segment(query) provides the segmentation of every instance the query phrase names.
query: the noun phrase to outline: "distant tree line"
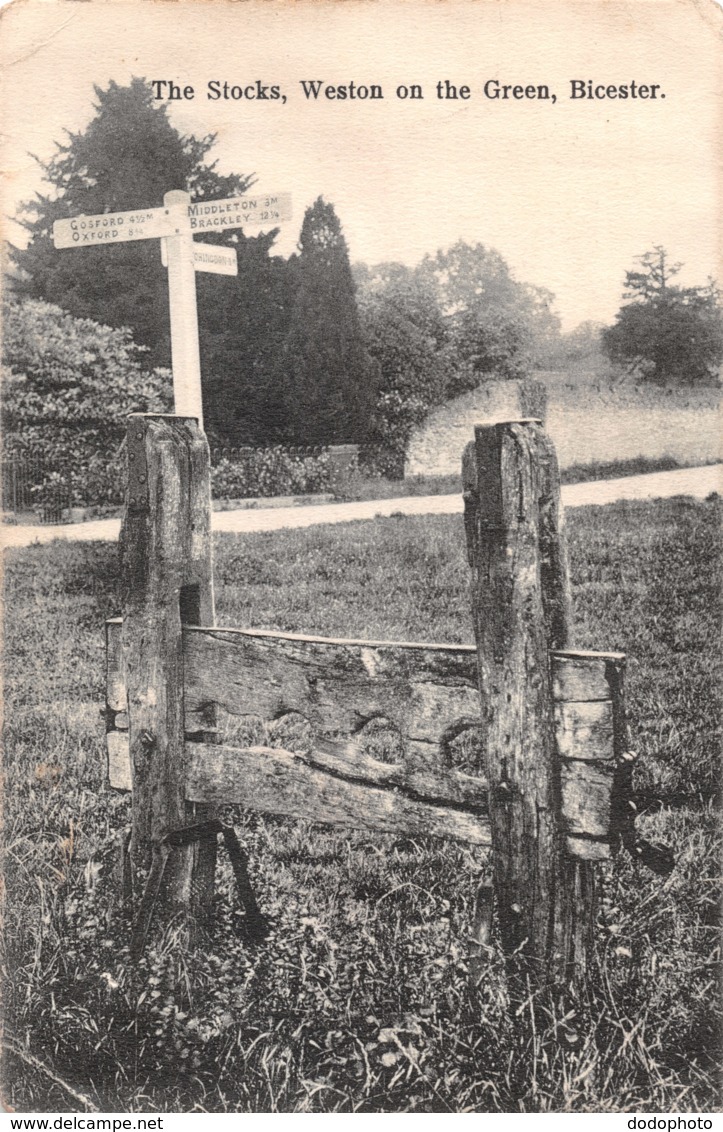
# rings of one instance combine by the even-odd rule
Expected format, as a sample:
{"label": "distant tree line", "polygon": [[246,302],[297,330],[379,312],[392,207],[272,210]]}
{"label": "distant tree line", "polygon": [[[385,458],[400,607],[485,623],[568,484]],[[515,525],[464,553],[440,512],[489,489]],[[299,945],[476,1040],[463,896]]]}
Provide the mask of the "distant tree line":
{"label": "distant tree line", "polygon": [[[332,205],[320,197],[304,215],[297,253],[286,259],[272,254],[278,229],[253,237],[239,231],[208,233],[204,239],[236,249],[239,277],[197,275],[206,428],[223,444],[360,442],[372,449],[401,452],[410,428],[436,403],[474,386],[487,376],[513,377],[532,364],[539,337],[557,332],[550,294],[516,283],[498,252],[461,243],[411,269],[395,264],[352,271],[340,221]],[[208,157],[215,137],[182,137],[169,121],[165,104],[157,105],[147,82],[136,78],[127,86],[96,87],[95,115],[84,131],[69,134],[43,169],[50,191],[25,204],[23,219],[29,238],[26,248],[12,248],[16,295],[56,305],[75,317],[113,328],[128,328],[148,370],[171,365],[167,287],[156,240],[60,251],[52,246],[52,225],[59,218],[160,205],[168,188],[183,187],[199,200],[242,194],[254,183],[252,174],[220,175]]]}
{"label": "distant tree line", "polygon": [[[287,259],[272,253],[279,229],[249,237],[242,231],[208,232],[204,239],[236,249],[239,276],[196,275],[205,422],[213,441],[234,445],[360,443],[377,470],[400,475],[409,436],[431,408],[488,380],[518,378],[553,358],[581,357],[602,343],[609,356],[658,382],[676,374],[679,380],[708,380],[723,353],[718,293],[714,287],[680,289],[670,283],[678,265],[669,265],[661,248],[642,259],[642,271],[628,273],[626,301],[611,329],[588,323],[571,335],[561,336],[550,292],[518,282],[499,253],[481,244],[458,243],[409,267],[396,263],[351,268],[341,224],[332,204],[319,197],[304,215],[297,252]],[[184,188],[198,201],[243,194],[255,183],[253,174],[220,175],[209,157],[215,137],[184,137],[169,123],[166,104],[155,103],[148,82],[134,78],[128,86],[96,87],[95,115],[84,131],[69,134],[42,170],[51,190],[23,206],[28,246],[12,248],[14,307],[11,405],[4,414],[13,431],[41,428],[44,401],[48,426],[59,416],[53,331],[69,333],[82,362],[81,340],[90,336],[95,385],[81,365],[82,397],[65,396],[64,412],[76,412],[75,429],[97,430],[99,415],[121,409],[117,399],[141,405],[144,380],[149,404],[158,401],[159,372],[170,365],[168,292],[157,240],[61,251],[52,246],[52,226],[55,219],[161,205],[169,188]],[[115,369],[100,347],[105,327],[121,333]],[[128,399],[105,385],[128,380]],[[65,316],[82,321],[74,331]],[[34,358],[24,375],[22,358]],[[66,365],[63,380],[72,384]]]}
{"label": "distant tree line", "polygon": [[665,249],[658,245],[637,259],[636,267],[626,272],[621,306],[611,326],[589,320],[561,336],[550,357],[549,369],[596,372],[607,362],[620,375],[627,374],[635,380],[656,384],[692,386],[718,384],[723,353],[723,315],[720,290],[712,279],[703,286],[680,287],[674,281],[683,264],[672,263]]}

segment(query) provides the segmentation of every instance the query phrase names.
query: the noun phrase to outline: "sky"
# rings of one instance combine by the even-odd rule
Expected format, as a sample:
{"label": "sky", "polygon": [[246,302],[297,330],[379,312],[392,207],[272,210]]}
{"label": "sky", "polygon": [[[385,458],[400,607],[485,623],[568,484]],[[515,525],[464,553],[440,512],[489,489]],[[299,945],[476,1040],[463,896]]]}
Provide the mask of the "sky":
{"label": "sky", "polygon": [[[8,239],[20,243],[24,233],[13,221],[19,203],[44,186],[31,153],[47,160],[66,129],[80,131],[93,116],[93,84],[127,83],[132,75],[194,87],[194,98],[167,103],[171,122],[183,133],[219,135],[213,151],[220,172],[256,173],[259,191],[291,191],[295,212],[280,234],[275,250],[287,256],[295,249],[304,210],[321,194],[335,205],[354,261],[412,263],[460,239],[497,248],[519,279],[552,290],[565,330],[588,318],[610,323],[620,303],[625,272],[641,254],[660,243],[684,266],[680,282],[700,285],[711,275],[720,278],[721,12],[713,0],[323,0],[152,2],[147,0],[13,0],[0,14],[0,56],[3,89],[2,156],[4,229]],[[306,99],[301,83],[315,80],[335,87],[350,83],[382,86],[383,100]],[[656,98],[570,98],[573,79],[603,88],[657,85]],[[277,85],[287,100],[210,100],[207,83],[246,87]],[[547,89],[556,99],[485,97],[485,83]],[[445,81],[470,88],[468,99],[438,99],[435,84]],[[397,87],[421,86],[422,99],[398,98]]]}

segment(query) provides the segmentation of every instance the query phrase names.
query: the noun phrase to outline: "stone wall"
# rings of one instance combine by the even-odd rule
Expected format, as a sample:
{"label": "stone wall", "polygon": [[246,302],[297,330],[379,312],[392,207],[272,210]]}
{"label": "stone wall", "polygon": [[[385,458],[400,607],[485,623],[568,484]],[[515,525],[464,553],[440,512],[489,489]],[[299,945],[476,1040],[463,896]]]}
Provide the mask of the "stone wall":
{"label": "stone wall", "polygon": [[422,425],[415,429],[410,440],[405,468],[405,475],[443,475],[459,472],[462,452],[467,442],[473,438],[473,425],[524,417],[545,417],[545,386],[539,382],[499,381],[489,382],[433,410]]}
{"label": "stone wall", "polygon": [[[561,467],[638,458],[654,459],[669,456],[683,464],[702,464],[720,460],[719,390],[714,388],[694,389],[666,389],[624,381],[571,381],[561,374],[540,374],[547,391],[547,430],[555,443]],[[519,382],[491,382],[433,411],[411,437],[406,468],[406,475],[441,475],[459,472],[462,450],[472,437],[475,423],[541,414],[527,409]]]}

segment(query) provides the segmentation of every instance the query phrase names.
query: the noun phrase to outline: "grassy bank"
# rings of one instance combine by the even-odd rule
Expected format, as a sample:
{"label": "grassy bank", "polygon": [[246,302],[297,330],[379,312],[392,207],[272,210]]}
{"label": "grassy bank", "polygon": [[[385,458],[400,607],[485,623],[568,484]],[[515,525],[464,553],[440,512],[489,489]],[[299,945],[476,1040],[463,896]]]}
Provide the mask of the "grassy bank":
{"label": "grassy bank", "polygon": [[[338,491],[338,498],[347,501],[415,496],[458,494],[462,491],[461,475],[451,474],[444,476],[414,476],[395,481],[358,477]],[[561,470],[561,483],[571,484],[668,471],[690,466],[700,466],[693,463],[687,464],[669,456],[656,458],[637,457],[630,459],[602,462],[578,463]]]}
{"label": "grassy bank", "polygon": [[[598,1000],[575,1020],[581,1039],[574,1050],[563,1045],[553,1024],[539,1017],[536,1032],[514,1033],[507,1018],[499,957],[495,955],[476,993],[468,990],[466,938],[481,854],[452,844],[351,834],[238,812],[233,815],[250,856],[254,886],[275,930],[266,945],[252,950],[234,935],[229,871],[223,863],[214,939],[192,955],[172,930],[154,943],[135,977],[128,973],[126,920],[108,909],[113,832],[128,821],[128,799],[105,791],[102,779],[102,621],[119,606],[116,549],[106,544],[58,544],[8,554],[6,585],[6,1023],[9,1040],[3,1095],[16,1110],[80,1110],[67,1085],[106,1111],[379,1111],[704,1110],[716,1108],[719,1018],[716,1014],[717,911],[714,802],[718,783],[716,520],[714,505],[676,500],[575,510],[568,521],[579,646],[628,651],[628,698],[644,833],[675,848],[677,868],[665,881],[622,857],[609,869],[610,911],[599,936],[602,984]],[[370,637],[464,641],[471,638],[461,517],[401,517],[345,526],[216,539],[216,584],[219,623]],[[17,1047],[40,1059],[59,1080],[22,1060]]]}

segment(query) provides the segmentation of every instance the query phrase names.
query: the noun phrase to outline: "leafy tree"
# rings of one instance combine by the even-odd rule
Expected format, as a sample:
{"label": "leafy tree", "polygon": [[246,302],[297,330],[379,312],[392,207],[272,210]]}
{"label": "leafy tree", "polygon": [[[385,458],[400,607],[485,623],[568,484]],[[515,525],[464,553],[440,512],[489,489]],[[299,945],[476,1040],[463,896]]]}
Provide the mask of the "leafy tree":
{"label": "leafy tree", "polygon": [[550,341],[559,331],[559,323],[552,311],[553,297],[549,291],[516,282],[500,253],[481,244],[470,245],[462,240],[449,249],[426,257],[417,269],[418,278],[434,289],[439,307],[447,321],[455,357],[455,374],[447,392],[453,396],[475,387],[483,380],[491,378],[519,378],[529,372],[540,354],[548,350]]}
{"label": "leafy tree", "polygon": [[723,316],[720,303],[721,294],[712,280],[704,287],[679,287],[671,282],[683,265],[669,262],[665,249],[658,246],[638,259],[642,269],[626,272],[624,303],[616,317],[615,324],[603,330],[603,346],[611,362],[624,364],[647,379],[656,382],[707,383],[714,377],[723,359]]}
{"label": "leafy tree", "polygon": [[377,373],[364,345],[346,242],[333,206],[320,197],[306,211],[300,235],[299,254],[291,263],[296,279],[295,299],[281,364],[278,427],[293,444],[322,444],[348,441],[363,442],[369,435],[376,398]]}
{"label": "leafy tree", "polygon": [[132,342],[129,331],[108,328],[86,319],[76,319],[56,306],[37,300],[21,300],[11,295],[3,306],[3,385],[2,419],[5,450],[40,447],[50,461],[71,462],[79,491],[86,502],[121,500],[124,482],[121,451],[126,429],[126,417],[130,412],[167,412],[171,402],[171,374],[165,370],[146,371],[141,367],[142,350]]}
{"label": "leafy tree", "polygon": [[[161,206],[165,192],[178,187],[192,193],[196,199],[236,195],[246,191],[252,178],[240,175],[220,176],[205,159],[216,138],[182,137],[168,121],[166,105],[155,102],[148,82],[135,77],[127,87],[111,82],[106,90],[96,86],[96,115],[83,132],[71,133],[42,170],[53,191],[25,204],[23,222],[30,236],[26,249],[12,248],[12,258],[22,273],[17,287],[27,296],[58,304],[76,317],[87,318],[111,327],[130,326],[135,341],[150,348],[150,363],[170,365],[170,349],[167,284],[157,240],[129,242],[111,246],[89,246],[81,251],[53,248],[52,227],[55,220],[74,216]],[[224,234],[213,242],[238,240],[236,235]],[[202,320],[207,316],[207,308],[198,311]]]}
{"label": "leafy tree", "polygon": [[432,407],[472,389],[485,380],[515,378],[527,375],[532,367],[548,359],[559,341],[559,321],[552,311],[553,296],[549,292],[516,282],[503,258],[494,250],[460,241],[451,248],[427,257],[413,270],[398,264],[384,264],[372,269],[358,265],[359,303],[368,351],[381,367],[374,439],[384,454],[377,462],[387,474],[401,474],[411,430],[425,418]]}
{"label": "leafy tree", "polygon": [[392,477],[403,476],[405,455],[412,429],[422,422],[431,408],[445,399],[450,377],[450,357],[447,347],[448,331],[433,290],[416,277],[414,271],[400,264],[382,264],[373,269],[357,266],[355,276],[359,284],[358,304],[368,354],[378,363],[380,376],[374,427],[370,440],[375,449],[375,463],[379,470]]}

